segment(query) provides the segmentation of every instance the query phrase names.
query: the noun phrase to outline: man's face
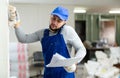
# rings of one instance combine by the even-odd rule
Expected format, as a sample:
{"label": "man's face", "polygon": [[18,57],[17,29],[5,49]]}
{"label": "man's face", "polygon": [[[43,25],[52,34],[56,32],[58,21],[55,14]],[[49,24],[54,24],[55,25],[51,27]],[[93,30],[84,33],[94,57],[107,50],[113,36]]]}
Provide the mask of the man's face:
{"label": "man's face", "polygon": [[53,29],[53,31],[58,29],[63,26],[66,22],[66,21],[61,20],[58,16],[54,15],[51,15],[50,22],[50,27],[52,31]]}

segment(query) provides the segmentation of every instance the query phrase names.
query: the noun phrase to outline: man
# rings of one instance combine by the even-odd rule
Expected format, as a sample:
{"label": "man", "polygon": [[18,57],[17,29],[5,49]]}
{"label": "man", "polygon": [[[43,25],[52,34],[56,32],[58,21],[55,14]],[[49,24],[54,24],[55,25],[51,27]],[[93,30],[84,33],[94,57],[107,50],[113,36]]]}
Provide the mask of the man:
{"label": "man", "polygon": [[75,77],[74,73],[75,69],[73,71],[69,70],[73,68],[72,67],[76,68],[77,63],[78,63],[82,60],[80,60],[75,64],[72,65],[67,67],[46,67],[47,64],[49,64],[54,53],[55,55],[56,51],[58,53],[66,58],[70,58],[71,50],[72,47],[74,47],[76,52],[77,52],[75,56],[75,57],[80,58],[82,58],[83,59],[86,54],[86,50],[77,34],[73,28],[69,26],[66,25],[66,21],[68,20],[68,15],[69,17],[68,11],[67,9],[61,6],[59,6],[53,10],[51,14],[50,21],[50,23],[49,28],[39,30],[31,34],[24,34],[21,29],[19,23],[16,23],[15,26],[14,25],[16,35],[19,41],[19,42],[26,43],[30,43],[38,41],[40,41],[42,45],[42,50],[45,63],[44,68],[45,66],[44,74],[44,78],[75,78]]}

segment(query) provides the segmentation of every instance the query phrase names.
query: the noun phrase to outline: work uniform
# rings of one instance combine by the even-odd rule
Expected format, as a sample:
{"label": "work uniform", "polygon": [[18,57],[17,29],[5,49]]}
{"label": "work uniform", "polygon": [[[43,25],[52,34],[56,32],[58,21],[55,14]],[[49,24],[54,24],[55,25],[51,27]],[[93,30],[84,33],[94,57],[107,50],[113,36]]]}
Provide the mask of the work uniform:
{"label": "work uniform", "polygon": [[[15,30],[18,40],[23,43],[29,43],[39,41],[42,43],[42,49],[45,63],[44,78],[75,78],[74,73],[73,71],[73,73],[69,73],[62,67],[46,67],[46,65],[50,63],[52,57],[56,52],[63,56],[67,58],[68,58],[72,57],[70,56],[71,48],[74,47],[77,53],[76,53],[75,57],[82,58],[85,56],[86,52],[85,48],[82,43],[80,39],[72,27],[65,25],[64,27],[59,30],[55,33],[50,32],[49,29],[38,30],[37,32],[30,34],[24,34],[24,31],[23,33],[20,27],[19,28],[15,28]],[[81,61],[80,59],[78,62]]]}
{"label": "work uniform", "polygon": [[[61,33],[60,35],[62,27],[57,33],[57,34],[53,36],[49,36],[49,31],[47,28],[44,32],[44,37],[42,39],[43,54],[45,63],[45,65],[49,64],[54,53],[55,54],[56,52],[63,56],[67,58],[70,58],[70,56],[67,49],[66,45],[64,41],[63,36]],[[66,72],[64,68],[62,67],[47,67],[45,66],[44,78],[75,78],[74,73],[75,72],[71,73]]]}

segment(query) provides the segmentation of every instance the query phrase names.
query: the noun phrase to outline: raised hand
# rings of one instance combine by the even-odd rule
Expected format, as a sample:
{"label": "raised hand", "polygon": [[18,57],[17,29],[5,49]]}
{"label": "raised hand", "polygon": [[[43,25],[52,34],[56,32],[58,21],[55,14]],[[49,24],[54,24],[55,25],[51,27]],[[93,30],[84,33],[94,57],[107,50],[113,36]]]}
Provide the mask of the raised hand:
{"label": "raised hand", "polygon": [[18,27],[20,23],[20,19],[19,14],[16,9],[17,8],[11,5],[9,5],[8,8],[8,22],[9,26]]}

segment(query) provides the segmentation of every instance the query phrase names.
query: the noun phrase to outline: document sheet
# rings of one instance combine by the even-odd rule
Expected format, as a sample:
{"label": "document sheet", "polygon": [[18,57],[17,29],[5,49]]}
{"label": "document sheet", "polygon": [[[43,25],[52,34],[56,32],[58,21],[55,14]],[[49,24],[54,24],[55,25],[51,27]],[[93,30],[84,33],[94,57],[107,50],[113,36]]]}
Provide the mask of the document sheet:
{"label": "document sheet", "polygon": [[52,58],[50,63],[47,65],[45,66],[50,67],[61,67],[70,66],[77,63],[80,59],[81,58],[72,57],[74,58],[66,58],[61,55],[57,53],[55,54],[54,54]]}

